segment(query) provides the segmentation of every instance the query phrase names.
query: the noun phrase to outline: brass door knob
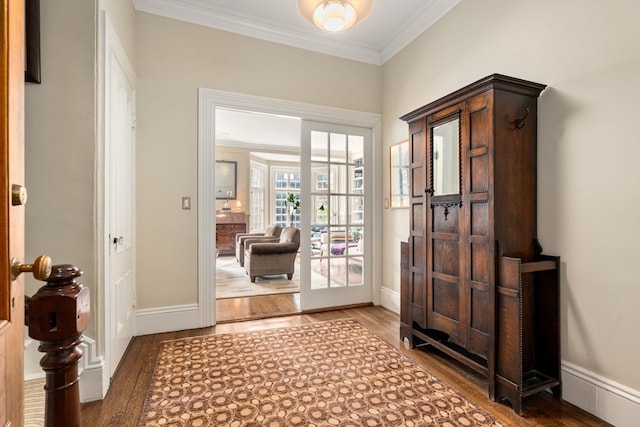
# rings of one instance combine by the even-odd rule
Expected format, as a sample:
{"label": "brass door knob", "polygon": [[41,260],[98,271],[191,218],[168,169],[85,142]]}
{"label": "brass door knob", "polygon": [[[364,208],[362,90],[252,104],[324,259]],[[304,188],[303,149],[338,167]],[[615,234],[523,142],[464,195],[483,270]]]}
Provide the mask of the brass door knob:
{"label": "brass door knob", "polygon": [[41,255],[36,258],[33,264],[23,264],[16,258],[12,258],[11,263],[12,281],[17,279],[20,274],[24,272],[29,272],[33,273],[34,278],[41,281],[45,281],[51,274],[52,266],[51,258],[45,255]]}

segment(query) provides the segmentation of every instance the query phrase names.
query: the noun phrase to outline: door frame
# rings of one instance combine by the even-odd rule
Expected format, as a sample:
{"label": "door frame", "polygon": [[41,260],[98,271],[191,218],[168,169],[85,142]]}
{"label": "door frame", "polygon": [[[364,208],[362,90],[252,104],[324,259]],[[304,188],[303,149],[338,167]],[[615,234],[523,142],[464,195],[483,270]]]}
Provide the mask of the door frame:
{"label": "door frame", "polygon": [[372,134],[372,172],[373,180],[371,229],[373,230],[371,259],[372,265],[372,297],[374,305],[379,303],[381,282],[381,256],[382,208],[383,204],[382,181],[381,115],[372,113],[236,93],[203,88],[198,88],[198,289],[198,327],[215,325],[215,199],[210,196],[215,190],[215,171],[211,165],[215,165],[215,108],[227,108],[299,117],[304,120],[365,128],[370,129]]}

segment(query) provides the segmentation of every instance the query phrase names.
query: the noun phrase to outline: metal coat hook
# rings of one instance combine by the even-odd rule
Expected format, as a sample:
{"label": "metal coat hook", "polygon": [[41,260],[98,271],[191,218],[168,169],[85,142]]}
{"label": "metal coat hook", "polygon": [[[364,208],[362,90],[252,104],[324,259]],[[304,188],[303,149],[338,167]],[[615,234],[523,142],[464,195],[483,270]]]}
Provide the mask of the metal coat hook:
{"label": "metal coat hook", "polygon": [[529,107],[528,109],[527,107],[525,113],[523,117],[519,119],[516,119],[515,122],[514,122],[517,129],[522,129],[526,124],[525,120],[528,115],[530,111]]}

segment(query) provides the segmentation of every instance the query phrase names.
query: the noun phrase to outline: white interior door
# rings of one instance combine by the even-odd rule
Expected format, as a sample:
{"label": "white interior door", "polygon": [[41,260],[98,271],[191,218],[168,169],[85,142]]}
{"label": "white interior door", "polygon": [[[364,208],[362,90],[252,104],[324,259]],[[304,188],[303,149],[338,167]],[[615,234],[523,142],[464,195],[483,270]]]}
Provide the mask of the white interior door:
{"label": "white interior door", "polygon": [[370,176],[372,141],[370,129],[350,127],[303,121],[302,130],[301,159],[302,185],[302,230],[311,230],[301,235],[301,274],[303,278],[301,285],[301,306],[303,310],[372,302],[372,292],[369,255],[372,233],[370,229],[372,180]]}
{"label": "white interior door", "polygon": [[134,333],[135,283],[134,267],[135,263],[134,222],[135,146],[135,90],[130,65],[115,41],[113,34],[107,37],[105,64],[106,73],[105,82],[105,162],[107,190],[108,218],[107,227],[109,247],[107,258],[108,279],[106,295],[107,299],[107,335],[108,339],[106,353],[108,357],[109,373],[113,374]]}

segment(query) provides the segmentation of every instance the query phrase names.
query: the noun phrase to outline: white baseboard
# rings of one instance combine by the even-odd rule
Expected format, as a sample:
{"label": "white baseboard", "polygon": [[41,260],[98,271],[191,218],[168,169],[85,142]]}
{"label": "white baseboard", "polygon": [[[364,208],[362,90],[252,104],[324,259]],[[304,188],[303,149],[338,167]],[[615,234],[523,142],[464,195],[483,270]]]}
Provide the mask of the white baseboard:
{"label": "white baseboard", "polygon": [[[78,373],[80,377],[79,385],[80,399],[81,402],[86,402],[103,399],[106,394],[109,383],[109,378],[104,379],[104,363],[103,358],[96,355],[96,341],[84,335],[83,343],[79,346],[83,354],[78,364]],[[39,365],[39,360],[43,357],[43,353],[38,352],[38,342],[31,340],[25,340],[25,366],[24,381],[45,378],[45,373]]]}
{"label": "white baseboard", "polygon": [[568,362],[562,362],[561,366],[562,376],[562,391],[563,399],[613,425],[623,427],[640,427],[640,391],[632,389],[616,382],[591,372],[583,368]]}
{"label": "white baseboard", "polygon": [[80,347],[84,353],[79,363],[80,385],[80,402],[87,402],[104,399],[109,388],[110,379],[106,372],[103,357],[97,355],[97,346],[95,341],[89,337],[85,336],[83,342]]}
{"label": "white baseboard", "polygon": [[197,304],[188,304],[190,305],[172,306],[158,308],[137,310],[135,322],[135,336],[199,328],[199,309]]}
{"label": "white baseboard", "polygon": [[400,313],[400,292],[396,291],[384,287],[380,287],[380,305],[386,308],[395,313]]}

